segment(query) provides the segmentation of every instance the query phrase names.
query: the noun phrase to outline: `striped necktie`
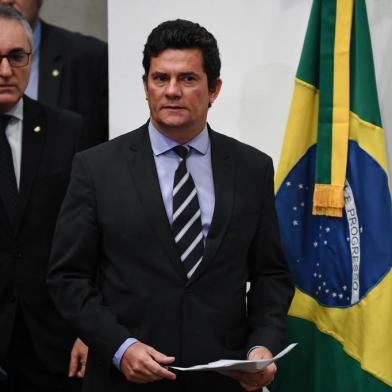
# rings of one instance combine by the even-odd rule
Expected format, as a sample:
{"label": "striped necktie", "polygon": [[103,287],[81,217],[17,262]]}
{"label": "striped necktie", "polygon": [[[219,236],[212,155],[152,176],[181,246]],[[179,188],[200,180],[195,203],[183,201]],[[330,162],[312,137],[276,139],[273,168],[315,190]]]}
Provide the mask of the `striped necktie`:
{"label": "striped necktie", "polygon": [[204,249],[200,208],[197,194],[194,182],[191,175],[188,171],[186,165],[186,158],[189,152],[185,146],[178,145],[172,149],[181,157],[181,161],[178,166],[175,173],[173,188],[173,219],[172,228],[178,252],[180,256],[187,274],[188,278],[190,278],[202,260]]}
{"label": "striped necktie", "polygon": [[13,222],[16,215],[18,192],[16,179],[13,161],[12,152],[5,132],[10,118],[8,115],[0,115],[0,196],[3,202],[6,212],[10,219],[11,223]]}

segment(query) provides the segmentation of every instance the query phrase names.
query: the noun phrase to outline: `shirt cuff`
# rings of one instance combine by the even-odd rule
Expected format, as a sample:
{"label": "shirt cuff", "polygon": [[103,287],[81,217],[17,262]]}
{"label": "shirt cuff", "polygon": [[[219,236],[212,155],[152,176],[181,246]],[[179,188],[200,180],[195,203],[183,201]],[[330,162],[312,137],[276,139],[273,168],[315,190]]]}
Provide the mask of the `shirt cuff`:
{"label": "shirt cuff", "polygon": [[268,347],[262,346],[252,346],[254,347],[250,348],[247,354],[247,359],[249,359],[249,356],[251,352],[252,351],[257,348],[262,348],[260,347],[266,348]]}
{"label": "shirt cuff", "polygon": [[123,355],[127,349],[129,347],[135,343],[139,341],[138,340],[134,338],[129,338],[124,341],[124,342],[119,348],[114,355],[112,361],[113,365],[117,367],[120,371],[121,358],[122,360]]}

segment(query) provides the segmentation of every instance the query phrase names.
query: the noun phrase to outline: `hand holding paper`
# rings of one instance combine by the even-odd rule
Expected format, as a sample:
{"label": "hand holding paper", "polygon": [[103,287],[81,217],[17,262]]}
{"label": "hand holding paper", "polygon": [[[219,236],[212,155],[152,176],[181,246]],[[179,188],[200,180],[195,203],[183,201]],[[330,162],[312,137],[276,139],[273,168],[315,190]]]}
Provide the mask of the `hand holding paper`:
{"label": "hand holding paper", "polygon": [[288,346],[278,354],[272,358],[268,359],[252,360],[230,360],[222,359],[217,361],[202,365],[198,365],[186,368],[182,367],[171,367],[171,368],[182,371],[217,371],[221,373],[227,373],[232,370],[242,371],[247,372],[256,372],[262,369],[267,366],[271,363],[279,359],[285,355],[293,349],[298,343],[293,343]]}

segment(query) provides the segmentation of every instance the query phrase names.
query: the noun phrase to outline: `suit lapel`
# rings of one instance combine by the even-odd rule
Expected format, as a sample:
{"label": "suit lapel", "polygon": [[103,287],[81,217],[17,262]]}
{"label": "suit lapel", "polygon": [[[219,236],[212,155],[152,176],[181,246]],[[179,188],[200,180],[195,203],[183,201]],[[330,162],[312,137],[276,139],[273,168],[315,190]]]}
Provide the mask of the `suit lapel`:
{"label": "suit lapel", "polygon": [[61,88],[64,70],[64,63],[61,51],[61,47],[52,40],[50,34],[50,26],[43,22],[42,23],[42,32],[40,50],[39,77],[38,97],[41,102],[54,106],[59,104]]}
{"label": "suit lapel", "polygon": [[226,145],[225,140],[209,128],[211,144],[211,159],[214,182],[215,200],[215,206],[212,221],[206,241],[205,251],[202,261],[189,280],[190,283],[197,279],[206,269],[218,250],[225,234],[232,215],[234,192],[233,154]]}
{"label": "suit lapel", "polygon": [[30,195],[32,186],[34,182],[41,159],[43,149],[46,137],[46,123],[44,114],[43,114],[39,105],[26,97],[24,97],[23,131],[22,144],[22,155],[20,179],[19,196],[17,207],[17,212],[15,228],[17,233],[20,227]]}
{"label": "suit lapel", "polygon": [[128,165],[134,184],[145,214],[151,227],[156,233],[170,260],[177,271],[182,277],[186,278],[185,270],[182,265],[176,249],[174,240],[170,225],[167,216],[161,193],[157,171],[149,138],[147,125],[144,125],[131,140],[129,157],[127,157]]}

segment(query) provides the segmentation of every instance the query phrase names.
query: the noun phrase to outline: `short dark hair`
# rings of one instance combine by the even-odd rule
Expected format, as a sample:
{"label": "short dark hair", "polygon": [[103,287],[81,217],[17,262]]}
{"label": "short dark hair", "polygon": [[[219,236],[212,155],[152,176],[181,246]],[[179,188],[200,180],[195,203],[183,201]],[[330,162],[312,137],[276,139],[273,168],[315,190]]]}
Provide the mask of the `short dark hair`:
{"label": "short dark hair", "polygon": [[196,23],[187,20],[179,19],[164,22],[155,27],[150,34],[144,47],[143,56],[143,63],[144,71],[143,80],[146,81],[149,73],[151,57],[158,57],[165,49],[200,49],[202,53],[204,70],[207,75],[209,90],[213,89],[220,74],[221,62],[217,42],[214,36],[203,27]]}
{"label": "short dark hair", "polygon": [[27,20],[21,13],[11,6],[7,5],[0,5],[0,19],[7,20],[12,20],[22,25],[26,32],[29,43],[32,49],[33,43],[33,33],[29,23]]}

